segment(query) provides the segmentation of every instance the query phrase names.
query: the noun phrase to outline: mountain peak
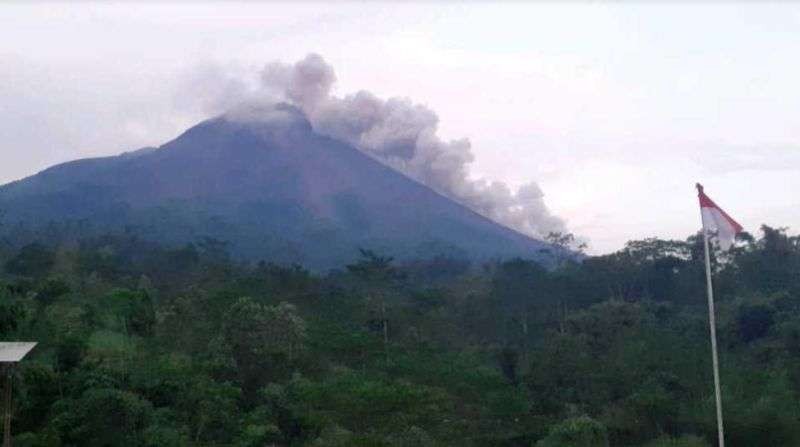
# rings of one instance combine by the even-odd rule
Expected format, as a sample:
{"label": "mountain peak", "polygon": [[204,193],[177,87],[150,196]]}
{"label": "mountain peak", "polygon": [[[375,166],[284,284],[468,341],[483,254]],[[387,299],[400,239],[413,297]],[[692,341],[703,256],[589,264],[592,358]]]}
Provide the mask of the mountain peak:
{"label": "mountain peak", "polygon": [[318,269],[339,266],[355,257],[359,248],[373,249],[398,258],[456,253],[474,259],[517,256],[536,258],[546,245],[493,222],[384,165],[350,145],[316,134],[302,112],[289,104],[251,105],[200,123],[157,150],[146,150],[122,156],[70,162],[14,184],[0,187],[0,208],[6,212],[6,222],[16,222],[31,228],[53,222],[64,224],[76,221],[91,221],[91,232],[117,231],[123,228],[159,242],[182,244],[207,236],[230,242],[233,253],[245,258],[302,263]]}
{"label": "mountain peak", "polygon": [[226,121],[246,125],[257,128],[264,128],[287,129],[293,128],[307,131],[311,131],[311,124],[302,111],[289,103],[280,103],[247,103],[240,105],[226,113],[223,117]]}

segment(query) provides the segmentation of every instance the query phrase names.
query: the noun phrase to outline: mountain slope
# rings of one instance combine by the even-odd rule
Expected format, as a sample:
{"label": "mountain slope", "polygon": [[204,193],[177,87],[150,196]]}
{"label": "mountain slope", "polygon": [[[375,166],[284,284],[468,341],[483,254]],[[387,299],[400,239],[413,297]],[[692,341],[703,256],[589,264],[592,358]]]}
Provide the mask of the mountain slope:
{"label": "mountain slope", "polygon": [[165,243],[187,243],[206,236],[229,241],[233,252],[246,258],[300,263],[319,268],[332,267],[352,259],[360,246],[403,258],[433,255],[455,250],[476,259],[514,256],[537,257],[546,245],[495,223],[370,158],[353,147],[315,133],[301,113],[289,106],[276,106],[268,121],[242,122],[219,118],[201,123],[158,149],[150,148],[114,157],[81,160],[52,167],[34,176],[0,187],[0,205],[7,225],[41,226],[51,222],[81,222],[93,232],[126,229]]}

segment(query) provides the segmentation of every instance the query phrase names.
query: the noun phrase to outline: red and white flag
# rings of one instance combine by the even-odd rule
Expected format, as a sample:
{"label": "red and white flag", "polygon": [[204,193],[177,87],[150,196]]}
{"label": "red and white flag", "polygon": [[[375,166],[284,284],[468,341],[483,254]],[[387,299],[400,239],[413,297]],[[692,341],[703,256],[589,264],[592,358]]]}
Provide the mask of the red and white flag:
{"label": "red and white flag", "polygon": [[743,231],[743,227],[710,199],[704,192],[702,185],[697,184],[698,193],[701,210],[703,229],[709,236],[716,235],[717,242],[722,250],[728,250],[733,244],[736,235]]}

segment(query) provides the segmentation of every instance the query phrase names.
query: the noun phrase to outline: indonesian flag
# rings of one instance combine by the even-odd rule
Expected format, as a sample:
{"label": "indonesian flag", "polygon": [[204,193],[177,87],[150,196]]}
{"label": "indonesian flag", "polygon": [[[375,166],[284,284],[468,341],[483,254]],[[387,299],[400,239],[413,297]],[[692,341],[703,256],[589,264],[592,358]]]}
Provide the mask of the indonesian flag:
{"label": "indonesian flag", "polygon": [[733,244],[736,235],[742,231],[743,227],[710,199],[704,192],[702,185],[697,184],[698,193],[701,210],[703,229],[707,235],[716,235],[717,241],[722,250],[728,250]]}

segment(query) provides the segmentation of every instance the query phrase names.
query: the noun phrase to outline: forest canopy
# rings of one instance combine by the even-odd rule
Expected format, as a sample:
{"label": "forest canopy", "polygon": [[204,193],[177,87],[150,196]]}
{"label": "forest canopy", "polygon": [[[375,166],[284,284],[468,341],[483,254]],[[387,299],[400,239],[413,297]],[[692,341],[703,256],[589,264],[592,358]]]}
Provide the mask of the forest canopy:
{"label": "forest canopy", "polygon": [[[227,254],[225,241],[206,239],[179,248],[160,246],[125,233],[65,241],[42,236],[37,242],[18,247],[8,240],[0,242],[0,340],[38,340],[36,351],[15,370],[14,432],[16,446],[552,446],[711,446],[716,435],[701,238],[632,240],[620,252],[578,260],[567,257],[548,267],[523,259],[477,264],[449,256],[404,263],[365,248],[359,261],[322,274],[299,266],[240,262]],[[723,394],[728,442],[734,446],[800,446],[800,237],[765,225],[758,236],[742,235],[733,250],[712,260],[716,283]]]}

